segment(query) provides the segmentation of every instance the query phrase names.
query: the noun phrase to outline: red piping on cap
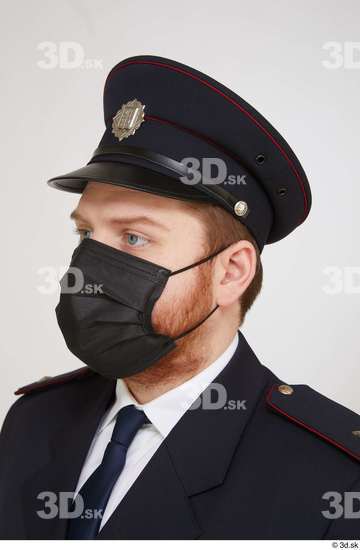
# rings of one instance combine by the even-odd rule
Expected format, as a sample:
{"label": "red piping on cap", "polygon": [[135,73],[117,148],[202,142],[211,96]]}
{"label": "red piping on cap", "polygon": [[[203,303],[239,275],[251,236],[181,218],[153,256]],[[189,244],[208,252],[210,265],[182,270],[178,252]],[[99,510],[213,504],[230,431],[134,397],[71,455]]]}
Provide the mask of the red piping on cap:
{"label": "red piping on cap", "polygon": [[206,86],[221,96],[241,111],[270,139],[280,152],[287,162],[295,176],[300,186],[302,193],[303,193],[305,214],[304,215],[304,220],[308,213],[308,202],[305,190],[304,184],[295,166],[282,147],[264,126],[250,113],[236,101],[214,86],[201,78],[183,69],[159,62],[151,61],[132,61],[116,66],[109,74],[105,83],[105,90],[111,76],[119,70],[134,64],[146,64],[165,68],[185,75],[197,81]]}
{"label": "red piping on cap", "polygon": [[144,115],[145,120],[153,121],[165,124],[175,127],[184,132],[192,135],[198,139],[204,141],[209,144],[221,151],[230,158],[242,165],[243,161],[235,154],[222,145],[216,142],[211,138],[194,130],[169,120],[153,115],[148,115]]}

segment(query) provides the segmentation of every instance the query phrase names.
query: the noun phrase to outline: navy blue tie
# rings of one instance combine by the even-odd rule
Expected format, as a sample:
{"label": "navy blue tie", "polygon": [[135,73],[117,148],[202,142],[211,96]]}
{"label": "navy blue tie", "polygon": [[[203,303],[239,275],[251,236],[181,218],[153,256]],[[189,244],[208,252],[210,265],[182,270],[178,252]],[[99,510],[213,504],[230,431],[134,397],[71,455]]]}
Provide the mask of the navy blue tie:
{"label": "navy blue tie", "polygon": [[[136,434],[141,426],[149,421],[143,411],[136,409],[134,405],[129,405],[124,407],[118,412],[116,422],[112,434],[111,439],[107,446],[101,463],[91,475],[81,488],[79,492],[83,500],[83,512],[79,516],[69,520],[67,535],[67,539],[94,539],[98,533],[100,527],[102,516],[114,485],[122,471],[125,464],[127,450]],[[78,495],[73,503],[72,509],[74,511]]]}

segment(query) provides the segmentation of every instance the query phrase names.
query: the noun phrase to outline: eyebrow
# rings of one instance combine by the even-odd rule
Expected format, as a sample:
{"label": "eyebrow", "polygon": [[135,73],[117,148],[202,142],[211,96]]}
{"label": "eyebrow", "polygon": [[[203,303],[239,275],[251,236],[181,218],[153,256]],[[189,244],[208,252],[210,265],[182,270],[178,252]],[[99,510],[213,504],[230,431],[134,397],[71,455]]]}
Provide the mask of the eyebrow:
{"label": "eyebrow", "polygon": [[[168,231],[169,227],[161,223],[153,218],[144,215],[140,216],[127,217],[127,218],[123,217],[115,218],[117,217],[110,218],[108,221],[113,224],[118,224],[124,225],[134,223],[141,223],[145,224],[159,227],[160,229]],[[87,222],[86,218],[82,216],[80,212],[79,213],[76,208],[70,215],[70,219],[77,221]]]}
{"label": "eyebrow", "polygon": [[70,217],[71,220],[77,220],[86,221],[77,210],[76,208],[75,210],[71,212]]}

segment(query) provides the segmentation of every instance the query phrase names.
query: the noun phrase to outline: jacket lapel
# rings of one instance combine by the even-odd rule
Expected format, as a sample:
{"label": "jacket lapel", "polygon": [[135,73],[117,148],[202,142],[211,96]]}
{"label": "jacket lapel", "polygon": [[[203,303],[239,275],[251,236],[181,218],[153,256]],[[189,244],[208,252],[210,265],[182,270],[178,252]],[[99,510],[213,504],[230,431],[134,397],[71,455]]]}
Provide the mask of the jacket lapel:
{"label": "jacket lapel", "polygon": [[[73,393],[67,396],[67,401],[61,415],[54,420],[56,427],[50,435],[47,449],[39,455],[39,468],[28,477],[24,483],[22,495],[25,525],[27,538],[34,539],[65,539],[67,518],[60,518],[56,508],[51,504],[52,494],[56,496],[55,505],[60,506],[59,494],[70,493],[69,497],[75,489],[81,469],[96,429],[104,413],[114,398],[115,382],[96,375],[81,383],[81,394],[79,388],[75,388]],[[45,517],[40,517],[36,511],[41,511]]]}
{"label": "jacket lapel", "polygon": [[231,361],[214,381],[222,397],[221,407],[206,408],[208,393],[206,389],[197,402],[200,406],[189,409],[166,438],[102,529],[97,538],[104,539],[188,539],[201,537],[202,531],[194,515],[189,497],[220,485],[224,480],[235,450],[263,392],[267,377],[267,369],[261,365],[240,332],[238,347]]}
{"label": "jacket lapel", "polygon": [[239,343],[236,351],[230,362],[212,383],[223,396],[223,400],[219,402],[220,408],[214,407],[206,407],[207,391],[202,394],[201,399],[203,405],[187,412],[165,440],[176,469],[189,496],[211,489],[221,484],[224,480],[236,448],[253,413],[267,383],[267,369],[261,365],[242,334],[239,332]]}
{"label": "jacket lapel", "polygon": [[183,487],[171,460],[171,457],[165,445],[162,444],[99,533],[96,539],[191,539],[198,538],[201,534],[201,530],[197,522]]}

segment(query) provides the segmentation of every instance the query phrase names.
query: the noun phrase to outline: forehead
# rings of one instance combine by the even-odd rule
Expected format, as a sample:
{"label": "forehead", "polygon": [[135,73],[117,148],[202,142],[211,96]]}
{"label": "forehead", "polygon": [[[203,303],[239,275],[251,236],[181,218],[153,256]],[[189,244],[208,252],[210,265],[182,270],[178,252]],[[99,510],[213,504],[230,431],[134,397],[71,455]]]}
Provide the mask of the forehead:
{"label": "forehead", "polygon": [[120,219],[145,215],[151,220],[161,222],[170,228],[178,226],[189,225],[195,228],[196,226],[202,229],[203,225],[200,217],[193,208],[191,208],[187,201],[180,200],[128,188],[112,184],[90,181],[86,186],[80,198],[76,211],[76,217],[89,218],[95,217],[104,219],[111,218],[116,218]]}
{"label": "forehead", "polygon": [[139,210],[144,209],[167,212],[181,207],[178,203],[183,201],[176,201],[170,198],[136,190],[117,185],[91,181],[86,185],[79,202],[79,208],[84,209],[89,207],[102,209],[115,207],[119,211],[126,209]]}
{"label": "forehead", "polygon": [[162,204],[165,209],[171,200],[166,197],[157,195],[147,192],[137,190],[123,186],[113,184],[94,181],[89,181],[86,186],[82,194],[81,199],[82,202],[87,201],[117,201],[122,202],[126,201],[136,203],[143,203]]}

